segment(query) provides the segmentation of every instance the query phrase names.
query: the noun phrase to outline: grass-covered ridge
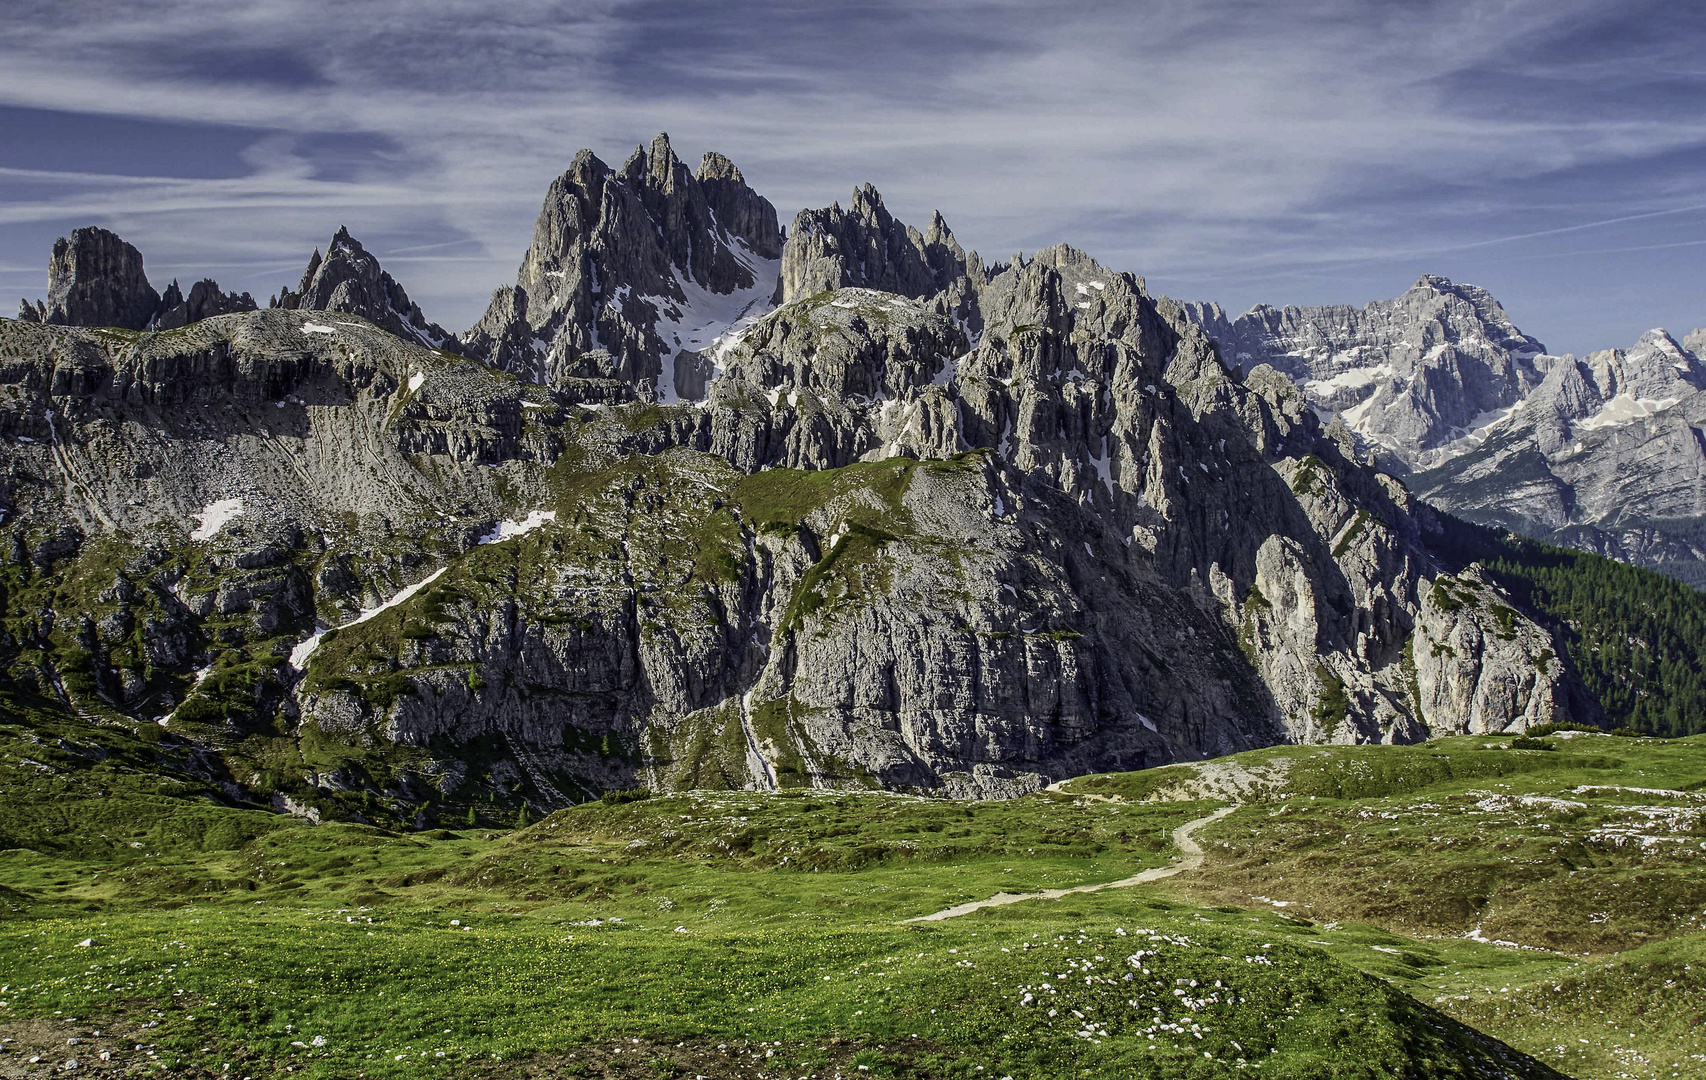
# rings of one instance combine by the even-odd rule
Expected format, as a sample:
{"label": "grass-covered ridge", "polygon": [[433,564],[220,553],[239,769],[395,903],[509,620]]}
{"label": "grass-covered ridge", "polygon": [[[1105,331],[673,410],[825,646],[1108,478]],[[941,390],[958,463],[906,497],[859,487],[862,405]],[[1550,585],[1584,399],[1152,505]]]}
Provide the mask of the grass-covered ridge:
{"label": "grass-covered ridge", "polygon": [[1415,747],[1271,748],[1210,763],[1072,781],[1068,789],[1138,801],[1220,792],[1247,805],[1204,833],[1210,862],[1191,887],[1205,897],[1247,903],[1260,896],[1320,918],[1369,922],[1407,933],[1481,936],[1579,955],[1612,953],[1664,938],[1706,931],[1706,739],[1670,741],[1568,732],[1536,740],[1466,736]]}

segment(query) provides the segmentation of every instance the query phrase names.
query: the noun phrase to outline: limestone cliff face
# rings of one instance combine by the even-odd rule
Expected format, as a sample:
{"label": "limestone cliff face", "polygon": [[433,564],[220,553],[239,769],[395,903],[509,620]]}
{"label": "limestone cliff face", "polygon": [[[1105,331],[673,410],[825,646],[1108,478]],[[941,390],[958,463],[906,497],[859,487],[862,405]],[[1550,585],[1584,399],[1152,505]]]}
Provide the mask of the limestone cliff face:
{"label": "limestone cliff face", "polygon": [[[1474,575],[1450,577],[1429,550],[1423,507],[1366,461],[1344,425],[1324,425],[1293,381],[1266,364],[1239,374],[1180,308],[1066,246],[991,268],[954,254],[939,277],[929,235],[883,219],[874,191],[851,220],[828,210],[797,218],[777,262],[803,268],[802,293],[773,311],[714,322],[720,344],[675,354],[668,401],[655,340],[669,290],[773,289],[750,270],[767,237],[731,166],[711,160],[696,180],[658,142],[616,174],[585,154],[556,185],[506,312],[525,312],[488,341],[549,339],[551,350],[482,361],[424,348],[370,322],[287,309],[229,314],[143,337],[0,321],[0,448],[8,456],[0,550],[17,576],[1,656],[14,683],[190,738],[218,753],[238,783],[332,804],[366,791],[408,811],[500,796],[552,807],[618,786],[869,786],[970,795],[1010,795],[1083,772],[1141,767],[1285,741],[1400,741],[1584,715],[1551,635]],[[647,295],[651,322],[617,323],[608,305]],[[632,350],[591,348],[592,335],[626,326],[636,331]],[[859,281],[808,282],[826,261]],[[803,220],[837,224],[833,248]]]}
{"label": "limestone cliff face", "polygon": [[1578,691],[1570,680],[1558,678],[1563,666],[1550,636],[1517,614],[1509,597],[1475,567],[1457,576],[1442,575],[1423,591],[1421,609],[1411,645],[1419,710],[1432,731],[1440,733],[1487,733],[1515,730],[1580,717],[1589,707],[1571,699]]}

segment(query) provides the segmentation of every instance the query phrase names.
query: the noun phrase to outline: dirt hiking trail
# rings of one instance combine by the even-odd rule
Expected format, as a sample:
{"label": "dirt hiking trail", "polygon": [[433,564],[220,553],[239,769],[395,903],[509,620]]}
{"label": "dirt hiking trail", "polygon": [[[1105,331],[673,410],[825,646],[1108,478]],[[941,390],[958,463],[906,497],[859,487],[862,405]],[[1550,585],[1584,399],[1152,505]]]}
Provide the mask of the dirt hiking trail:
{"label": "dirt hiking trail", "polygon": [[901,921],[905,923],[942,920],[962,916],[981,909],[1034,900],[1052,900],[1075,894],[1095,892],[1107,889],[1131,887],[1164,879],[1199,868],[1205,859],[1202,849],[1191,836],[1196,830],[1228,815],[1240,807],[1235,803],[1224,807],[1207,816],[1190,821],[1176,828],[1171,835],[1182,856],[1167,866],[1148,869],[1130,877],[1111,882],[1026,893],[999,893],[987,899],[967,902],[937,912]]}

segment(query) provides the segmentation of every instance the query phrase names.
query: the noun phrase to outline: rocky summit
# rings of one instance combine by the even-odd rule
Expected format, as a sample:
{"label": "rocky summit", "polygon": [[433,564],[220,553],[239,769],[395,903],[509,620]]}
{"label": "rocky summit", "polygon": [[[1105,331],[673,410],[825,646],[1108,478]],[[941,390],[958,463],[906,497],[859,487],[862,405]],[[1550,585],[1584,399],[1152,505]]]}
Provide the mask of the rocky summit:
{"label": "rocky summit", "polygon": [[564,385],[567,379],[607,384],[617,394],[645,388],[662,403],[702,397],[724,335],[746,318],[764,311],[776,287],[781,243],[774,207],[747,186],[737,167],[719,154],[706,155],[696,176],[675,156],[666,134],[659,134],[648,147],[638,147],[617,171],[586,150],[550,187],[514,285],[497,290],[485,315],[463,338],[465,352],[500,369],[531,380]]}
{"label": "rocky summit", "polygon": [[[1492,541],[1430,507],[1376,463],[1368,439],[1425,442],[1539,386],[1587,411],[1589,434],[1543,442],[1547,455],[1626,430],[1621,419],[1696,370],[1650,350],[1572,366],[1549,362],[1482,291],[1428,278],[1398,302],[1361,309],[1268,309],[1237,320],[1151,295],[1143,281],[1064,245],[992,265],[963,250],[938,214],[922,232],[893,219],[869,185],[841,207],[800,211],[787,231],[729,160],[713,153],[691,172],[661,135],[614,170],[586,151],[550,187],[516,280],[460,339],[439,329],[345,229],[268,310],[212,311],[181,322],[161,316],[133,247],[93,229],[55,246],[50,303],[0,327],[0,441],[4,452],[5,678],[16,691],[178,741],[230,794],[306,815],[431,821],[495,802],[546,809],[629,788],[874,788],[966,796],[1016,796],[1075,775],[1162,765],[1281,743],[1390,743],[1609,718],[1603,675],[1576,662],[1569,625],[1484,562]],[[1349,405],[1366,373],[1406,370]]]}
{"label": "rocky summit", "polygon": [[434,349],[454,342],[453,336],[426,318],[399,283],[381,268],[378,261],[341,226],[331,239],[324,256],[316,249],[296,289],[283,288],[268,306],[281,309],[339,312],[357,315],[404,340]]}
{"label": "rocky summit", "polygon": [[257,305],[249,294],[225,294],[211,278],[197,281],[186,298],[175,279],[162,296],[147,280],[140,251],[106,229],[88,227],[74,230],[70,237],[56,240],[49,263],[47,302],[21,303],[19,320],[58,325],[113,327],[132,330],[176,328],[213,315],[255,310]]}

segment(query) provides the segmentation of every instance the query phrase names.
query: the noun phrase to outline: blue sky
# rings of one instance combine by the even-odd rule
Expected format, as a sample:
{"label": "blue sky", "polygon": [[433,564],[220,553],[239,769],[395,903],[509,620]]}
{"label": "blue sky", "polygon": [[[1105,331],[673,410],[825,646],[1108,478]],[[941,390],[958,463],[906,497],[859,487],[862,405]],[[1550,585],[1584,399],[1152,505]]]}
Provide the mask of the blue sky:
{"label": "blue sky", "polygon": [[458,331],[479,316],[491,289],[512,279],[547,184],[584,145],[614,163],[662,129],[691,164],[708,148],[727,153],[783,214],[840,199],[870,180],[900,218],[922,224],[939,207],[964,244],[996,259],[1066,240],[1170,295],[1225,304],[1361,302],[1398,294],[1424,271],[1487,286],[1524,329],[1560,352],[1627,345],[1652,325],[1680,333],[1706,323],[1706,22],[1699,5],[1621,0],[1338,0],[1280,4],[1235,0],[795,3],[437,2],[10,0],[0,51],[0,301],[44,295],[48,246],[76,225],[104,224],[138,245],[154,284],[209,275],[262,298],[297,278],[309,252],[344,224],[375,252],[435,320]]}

